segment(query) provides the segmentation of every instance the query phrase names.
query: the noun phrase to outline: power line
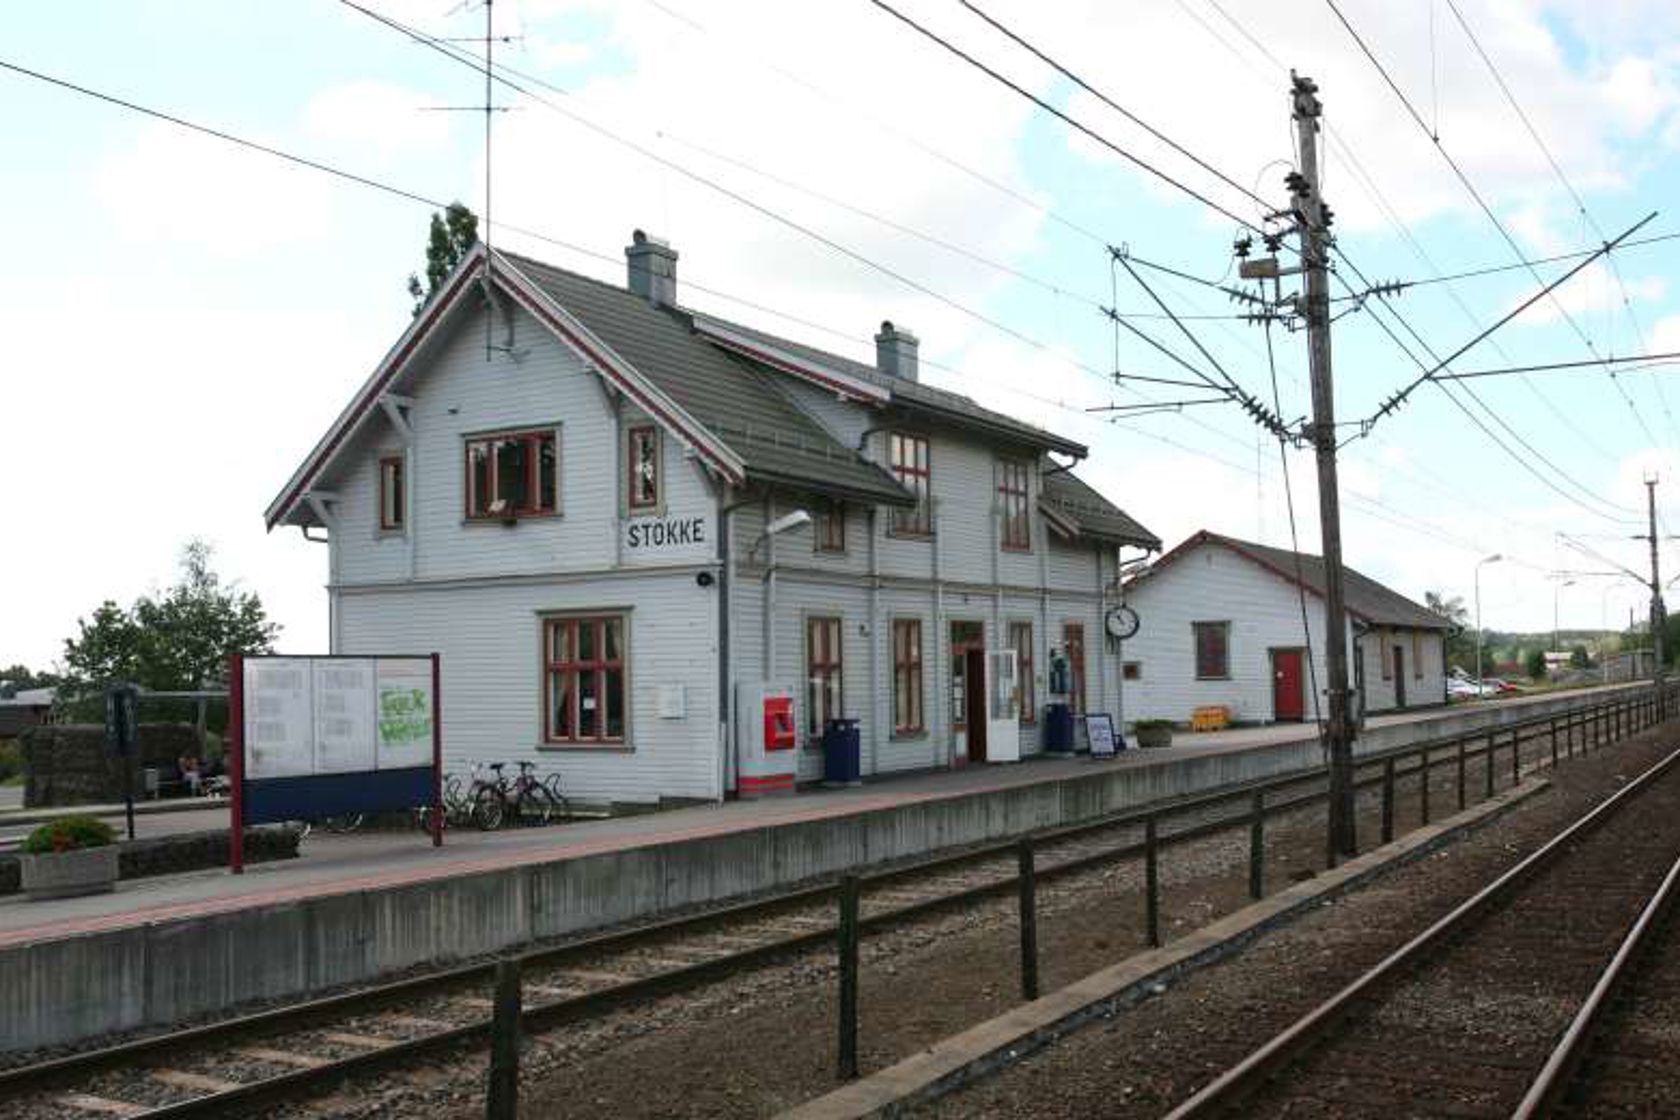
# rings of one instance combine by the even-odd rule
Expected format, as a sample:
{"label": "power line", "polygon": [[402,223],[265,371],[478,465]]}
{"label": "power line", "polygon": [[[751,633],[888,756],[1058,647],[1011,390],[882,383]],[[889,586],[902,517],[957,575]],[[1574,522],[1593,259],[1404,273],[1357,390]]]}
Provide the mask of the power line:
{"label": "power line", "polygon": [[1251,189],[1233,179],[1140,118],[1013,30],[980,8],[970,0],[957,0],[961,5],[996,30],[1085,91],[1170,148],[1250,199],[1265,212],[1272,207]]}
{"label": "power line", "polygon": [[931,41],[1079,132],[1137,167],[1246,229],[1264,235],[1265,231],[1191,187],[1105,137],[976,58],[945,38],[898,10],[884,0],[868,0],[874,5]]}
{"label": "power line", "polygon": [[[1524,270],[1536,266],[1578,260],[1595,254],[1601,250],[1594,248],[1577,250],[1541,257],[1524,258],[1509,264],[1485,266],[1427,277],[1379,283],[1364,292],[1336,298],[1340,300],[1360,299],[1372,294],[1397,293],[1410,289]],[[1619,247],[1621,251],[1680,239],[1680,231],[1627,240]]]}
{"label": "power line", "polygon": [[1570,370],[1586,367],[1595,367],[1605,363],[1623,365],[1638,363],[1629,368],[1659,368],[1680,364],[1680,351],[1626,356],[1486,369],[1454,373],[1437,373],[1434,378],[1443,381],[1459,381],[1532,372],[1544,372]]}
{"label": "power line", "polygon": [[[1428,127],[1412,103],[1341,10],[1335,0],[1324,0],[1364,54],[1405,108],[1413,120],[1431,139],[1436,150],[1515,255],[1520,259],[1524,256],[1521,248],[1457,162]],[[1590,353],[1598,357],[1597,349],[1565,307],[1548,289],[1547,294],[1550,301]],[[1650,442],[1656,444],[1656,438],[1612,370],[1606,367],[1607,374]],[[1531,274],[1537,283],[1542,282],[1538,270],[1530,269]]]}

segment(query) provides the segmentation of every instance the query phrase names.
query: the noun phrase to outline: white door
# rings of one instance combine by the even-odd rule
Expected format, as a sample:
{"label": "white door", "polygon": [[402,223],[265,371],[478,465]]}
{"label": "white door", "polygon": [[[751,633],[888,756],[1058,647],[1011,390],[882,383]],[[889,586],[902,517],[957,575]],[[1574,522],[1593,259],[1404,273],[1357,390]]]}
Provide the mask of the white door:
{"label": "white door", "polygon": [[990,649],[985,652],[985,691],[987,711],[986,755],[989,762],[1015,762],[1020,760],[1020,692],[1016,654],[1013,649]]}

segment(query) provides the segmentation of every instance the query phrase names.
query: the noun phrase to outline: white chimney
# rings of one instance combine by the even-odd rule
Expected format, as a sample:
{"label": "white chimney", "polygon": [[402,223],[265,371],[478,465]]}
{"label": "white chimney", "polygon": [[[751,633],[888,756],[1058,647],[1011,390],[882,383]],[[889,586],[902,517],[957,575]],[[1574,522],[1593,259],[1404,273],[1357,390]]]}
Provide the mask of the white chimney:
{"label": "white chimney", "polygon": [[913,382],[919,381],[918,358],[919,339],[910,331],[895,327],[891,321],[883,321],[880,332],[875,337],[878,369],[885,374]]}
{"label": "white chimney", "polygon": [[628,287],[631,292],[641,296],[656,306],[677,306],[677,267],[678,253],[662,240],[648,237],[641,229],[633,231],[632,244],[625,249],[628,266]]}

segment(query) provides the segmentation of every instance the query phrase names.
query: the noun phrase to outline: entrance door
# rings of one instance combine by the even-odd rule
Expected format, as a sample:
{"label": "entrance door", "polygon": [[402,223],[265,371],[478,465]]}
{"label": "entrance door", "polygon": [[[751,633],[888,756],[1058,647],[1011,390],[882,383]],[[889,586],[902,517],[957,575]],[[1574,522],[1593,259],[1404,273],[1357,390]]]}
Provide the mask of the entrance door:
{"label": "entrance door", "polygon": [[1404,708],[1406,703],[1405,661],[1403,645],[1394,645],[1393,650],[1393,670],[1395,686],[1395,703],[1397,708]]}
{"label": "entrance door", "polygon": [[1274,719],[1278,721],[1303,721],[1305,714],[1303,675],[1303,652],[1299,649],[1277,649],[1272,651],[1272,663],[1274,690]]}
{"label": "entrance door", "polygon": [[1016,650],[1010,649],[992,649],[985,652],[985,689],[988,700],[986,751],[988,760],[994,762],[1015,762],[1020,760],[1020,690]]}
{"label": "entrance door", "polygon": [[[981,621],[953,621],[949,625],[949,717],[951,726],[953,766],[984,759],[984,744],[976,745],[976,735],[984,736],[983,663],[975,662],[971,667],[970,652],[984,648],[984,627]],[[976,710],[979,714],[980,731],[976,732]],[[981,705],[977,710],[974,706],[978,695]]]}
{"label": "entrance door", "polygon": [[964,651],[966,690],[965,717],[967,736],[968,760],[972,762],[984,762],[988,760],[988,729],[986,693],[986,657],[984,648],[972,647]]}

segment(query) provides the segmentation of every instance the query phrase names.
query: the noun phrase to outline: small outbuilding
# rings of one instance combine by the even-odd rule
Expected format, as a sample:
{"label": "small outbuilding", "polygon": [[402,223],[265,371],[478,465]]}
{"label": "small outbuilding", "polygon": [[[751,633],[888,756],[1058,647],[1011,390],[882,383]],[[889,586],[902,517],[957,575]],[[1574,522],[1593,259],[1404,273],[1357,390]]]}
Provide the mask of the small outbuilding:
{"label": "small outbuilding", "polygon": [[[1189,721],[1197,707],[1224,707],[1234,722],[1266,723],[1311,720],[1324,706],[1325,668],[1324,565],[1321,557],[1235,539],[1203,530],[1187,538],[1126,584],[1126,599],[1141,619],[1137,634],[1125,644],[1122,660],[1125,718]],[[1348,644],[1356,711],[1369,714],[1438,706],[1446,702],[1445,639],[1454,627],[1448,619],[1348,567],[1344,581],[1348,620],[1342,639]]]}

